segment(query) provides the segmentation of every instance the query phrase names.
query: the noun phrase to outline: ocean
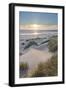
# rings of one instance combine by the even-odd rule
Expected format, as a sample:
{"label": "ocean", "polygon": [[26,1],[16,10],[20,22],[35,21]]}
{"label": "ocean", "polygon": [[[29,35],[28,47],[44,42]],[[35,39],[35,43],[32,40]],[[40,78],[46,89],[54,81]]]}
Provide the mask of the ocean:
{"label": "ocean", "polygon": [[[19,30],[19,39],[22,40],[20,39],[25,39],[38,38],[51,37],[49,36],[57,35],[58,34],[58,30]],[[37,32],[37,34],[33,34],[36,32]]]}

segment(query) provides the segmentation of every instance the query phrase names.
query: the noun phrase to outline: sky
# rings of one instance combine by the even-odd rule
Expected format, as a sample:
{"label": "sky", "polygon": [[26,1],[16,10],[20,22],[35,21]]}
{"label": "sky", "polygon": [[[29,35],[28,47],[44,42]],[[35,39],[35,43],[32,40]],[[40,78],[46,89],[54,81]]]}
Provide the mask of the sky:
{"label": "sky", "polygon": [[23,11],[19,12],[19,22],[20,30],[34,30],[32,29],[39,30],[43,30],[41,29],[46,30],[52,29],[50,30],[57,29],[58,20],[58,16],[57,13],[44,13],[40,12],[42,13],[38,12],[21,12]]}

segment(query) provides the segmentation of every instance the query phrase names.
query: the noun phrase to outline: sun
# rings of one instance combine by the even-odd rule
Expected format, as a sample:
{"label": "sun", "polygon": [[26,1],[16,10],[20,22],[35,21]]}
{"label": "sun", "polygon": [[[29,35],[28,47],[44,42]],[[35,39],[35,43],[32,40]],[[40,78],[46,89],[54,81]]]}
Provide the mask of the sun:
{"label": "sun", "polygon": [[38,27],[38,25],[36,24],[34,24],[32,25],[34,29],[37,29]]}
{"label": "sun", "polygon": [[37,36],[38,34],[38,26],[40,25],[36,24],[32,24],[33,31],[34,29],[33,35]]}
{"label": "sun", "polygon": [[33,24],[34,28],[35,27],[39,26],[37,24]]}

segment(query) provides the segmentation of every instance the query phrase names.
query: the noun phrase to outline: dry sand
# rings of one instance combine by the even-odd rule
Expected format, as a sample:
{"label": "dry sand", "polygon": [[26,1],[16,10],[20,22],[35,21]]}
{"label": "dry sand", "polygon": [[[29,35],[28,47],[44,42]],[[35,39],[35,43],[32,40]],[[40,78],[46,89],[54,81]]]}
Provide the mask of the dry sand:
{"label": "dry sand", "polygon": [[52,53],[51,53],[47,51],[42,51],[35,49],[31,48],[28,52],[21,56],[20,55],[19,63],[26,62],[28,63],[29,67],[29,72],[30,72],[35,69],[40,62],[45,62],[52,57]]}

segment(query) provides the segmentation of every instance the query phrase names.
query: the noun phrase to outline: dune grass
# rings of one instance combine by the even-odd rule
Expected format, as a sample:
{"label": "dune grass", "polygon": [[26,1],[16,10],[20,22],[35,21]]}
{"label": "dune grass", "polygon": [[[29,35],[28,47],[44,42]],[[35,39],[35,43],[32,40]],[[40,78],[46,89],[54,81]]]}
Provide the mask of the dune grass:
{"label": "dune grass", "polygon": [[23,70],[27,70],[29,66],[28,65],[27,63],[22,62],[20,65],[20,69]]}
{"label": "dune grass", "polygon": [[28,63],[24,62],[26,63],[22,62],[20,65],[20,78],[23,77],[27,77],[28,71],[29,68]]}
{"label": "dune grass", "polygon": [[53,52],[57,51],[58,47],[58,37],[56,36],[54,36],[50,38],[48,44],[49,51]]}
{"label": "dune grass", "polygon": [[37,69],[33,72],[32,73],[31,77],[38,77],[51,76],[57,76],[57,71],[58,73],[57,68],[58,64],[57,60],[58,62],[57,57],[57,55],[53,56],[50,60],[49,58],[48,62],[44,63],[42,62],[39,63]]}

